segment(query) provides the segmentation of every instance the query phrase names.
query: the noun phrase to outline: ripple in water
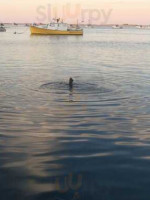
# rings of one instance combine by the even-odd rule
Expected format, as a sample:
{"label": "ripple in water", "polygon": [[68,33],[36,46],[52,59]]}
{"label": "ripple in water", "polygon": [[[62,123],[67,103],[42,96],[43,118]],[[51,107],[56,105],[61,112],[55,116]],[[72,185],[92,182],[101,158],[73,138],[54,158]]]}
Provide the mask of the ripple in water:
{"label": "ripple in water", "polygon": [[[97,84],[93,83],[77,82],[79,83],[74,83],[72,90],[76,92],[74,93],[82,93],[87,94],[92,93],[90,94],[103,93],[107,93],[112,92],[112,90],[104,87],[99,87]],[[70,89],[69,85],[65,82],[51,82],[44,84],[39,87],[40,91],[44,92],[48,93],[46,92],[52,93],[62,91],[60,92],[65,91],[63,92],[70,90]]]}

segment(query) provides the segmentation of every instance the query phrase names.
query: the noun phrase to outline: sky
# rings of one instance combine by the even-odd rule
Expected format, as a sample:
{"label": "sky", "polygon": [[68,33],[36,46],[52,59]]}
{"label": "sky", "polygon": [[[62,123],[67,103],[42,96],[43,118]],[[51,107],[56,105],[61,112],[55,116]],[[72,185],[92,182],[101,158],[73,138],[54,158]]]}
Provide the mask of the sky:
{"label": "sky", "polygon": [[15,22],[20,23],[32,23],[34,22],[47,23],[54,18],[59,17],[68,23],[73,23],[77,21],[77,20],[82,23],[103,24],[146,24],[150,24],[150,0],[0,0],[0,22],[7,23],[5,22],[11,23]]}

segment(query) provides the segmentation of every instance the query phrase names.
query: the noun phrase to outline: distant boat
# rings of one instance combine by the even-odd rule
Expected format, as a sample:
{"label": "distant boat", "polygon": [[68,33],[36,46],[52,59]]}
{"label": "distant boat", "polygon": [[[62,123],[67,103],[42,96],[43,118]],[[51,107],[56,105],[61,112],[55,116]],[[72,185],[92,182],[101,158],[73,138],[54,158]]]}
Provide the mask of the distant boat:
{"label": "distant boat", "polygon": [[136,28],[141,29],[144,27],[141,25],[137,25]]}
{"label": "distant boat", "polygon": [[89,24],[88,22],[87,28],[93,28],[92,23],[91,25],[91,20],[89,18]]}
{"label": "distant boat", "polygon": [[5,25],[1,23],[0,26],[0,32],[6,32],[6,30],[4,26]]}
{"label": "distant boat", "polygon": [[[94,26],[92,24],[90,18],[88,21],[88,24],[83,25],[84,28],[94,28]],[[83,20],[82,22],[84,22]]]}
{"label": "distant boat", "polygon": [[83,35],[83,29],[80,28],[78,24],[74,27],[72,27],[66,23],[60,22],[59,24],[59,19],[56,19],[56,22],[51,23],[46,25],[41,25],[37,26],[37,25],[30,26],[30,28],[31,34],[44,35]]}
{"label": "distant boat", "polygon": [[150,29],[150,26],[148,25],[137,25],[136,28],[141,29]]}
{"label": "distant boat", "polygon": [[123,26],[117,25],[112,26],[113,29],[123,29]]}

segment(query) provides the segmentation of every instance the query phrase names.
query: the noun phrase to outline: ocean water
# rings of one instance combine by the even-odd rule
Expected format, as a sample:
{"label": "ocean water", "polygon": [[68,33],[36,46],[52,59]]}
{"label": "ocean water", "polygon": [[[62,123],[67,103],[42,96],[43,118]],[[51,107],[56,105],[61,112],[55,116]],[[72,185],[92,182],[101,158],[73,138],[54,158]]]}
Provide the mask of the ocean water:
{"label": "ocean water", "polygon": [[[146,200],[150,198],[150,72],[150,30],[124,29],[120,30],[106,29],[85,29],[84,36],[30,36],[28,28],[18,27],[9,27],[6,33],[0,33],[0,200],[7,200],[121,200]],[[68,80],[71,76],[74,80],[74,85],[71,90],[68,86]],[[21,34],[13,34],[14,30]]]}

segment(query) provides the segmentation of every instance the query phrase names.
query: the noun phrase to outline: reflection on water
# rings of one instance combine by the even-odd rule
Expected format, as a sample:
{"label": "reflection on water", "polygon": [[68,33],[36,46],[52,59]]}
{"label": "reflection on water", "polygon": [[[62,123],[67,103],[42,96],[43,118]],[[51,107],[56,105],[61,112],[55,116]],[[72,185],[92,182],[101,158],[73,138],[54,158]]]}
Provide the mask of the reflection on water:
{"label": "reflection on water", "polygon": [[[83,37],[66,36],[42,37],[30,37],[28,33],[17,35],[11,34],[15,31],[11,27],[6,33],[1,35],[0,40],[1,47],[0,52],[1,57],[0,66],[0,162],[0,191],[2,200],[8,199],[59,200],[91,199],[96,200],[102,199],[107,200],[134,199],[139,200],[148,199],[150,195],[149,189],[150,179],[150,138],[149,134],[150,128],[150,111],[149,107],[150,95],[149,79],[150,71],[149,43],[150,45],[149,30],[117,30],[97,29],[86,30]],[[68,78],[73,76],[74,82],[73,88],[69,89]]]}

